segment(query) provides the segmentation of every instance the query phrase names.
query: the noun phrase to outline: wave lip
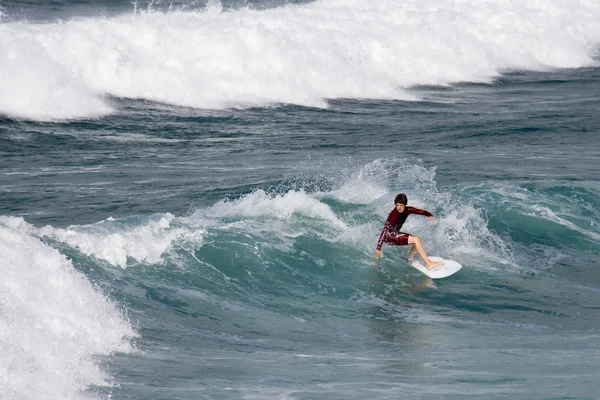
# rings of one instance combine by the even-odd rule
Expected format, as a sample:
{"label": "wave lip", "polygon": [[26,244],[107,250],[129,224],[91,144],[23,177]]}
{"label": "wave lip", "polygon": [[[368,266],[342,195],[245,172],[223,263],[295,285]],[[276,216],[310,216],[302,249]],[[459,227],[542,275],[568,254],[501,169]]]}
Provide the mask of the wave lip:
{"label": "wave lip", "polygon": [[226,217],[239,216],[255,218],[268,217],[272,217],[283,220],[289,220],[294,214],[298,214],[313,218],[324,220],[339,228],[343,228],[347,225],[338,218],[331,208],[303,190],[296,191],[292,190],[284,194],[275,194],[271,195],[262,190],[257,190],[235,201],[222,201],[209,208],[205,213],[213,217]]}
{"label": "wave lip", "polygon": [[119,220],[109,219],[92,225],[80,226],[73,226],[63,229],[47,226],[39,229],[38,234],[42,236],[50,237],[76,248],[83,253],[108,262],[113,265],[125,268],[129,258],[141,263],[149,263],[153,264],[161,262],[163,254],[170,250],[174,242],[179,241],[192,240],[197,243],[202,243],[202,230],[190,231],[180,227],[171,226],[174,217],[171,213],[156,215],[139,225],[132,226],[127,220]]}
{"label": "wave lip", "polygon": [[0,48],[6,49],[0,56],[0,113],[39,120],[95,117],[114,111],[105,96],[150,100],[176,105],[210,109],[257,106],[285,103],[325,108],[327,99],[340,98],[415,100],[406,89],[416,85],[445,85],[460,81],[487,82],[508,69],[536,70],[558,68],[572,68],[594,65],[593,55],[600,41],[600,4],[584,0],[569,2],[554,0],[533,3],[482,1],[476,3],[456,2],[433,4],[410,0],[400,3],[389,0],[374,2],[364,0],[344,1],[330,0],[258,11],[247,9],[219,12],[219,6],[204,11],[146,12],[109,18],[99,17],[76,19],[62,23],[33,24],[13,22],[0,24]]}
{"label": "wave lip", "polygon": [[3,278],[0,282],[0,302],[2,313],[0,321],[0,398],[7,399],[86,399],[85,390],[91,385],[110,385],[110,380],[93,356],[132,351],[127,339],[137,335],[114,305],[98,291],[87,279],[75,270],[67,258],[32,235],[34,229],[21,218],[0,216],[0,267],[3,272]]}

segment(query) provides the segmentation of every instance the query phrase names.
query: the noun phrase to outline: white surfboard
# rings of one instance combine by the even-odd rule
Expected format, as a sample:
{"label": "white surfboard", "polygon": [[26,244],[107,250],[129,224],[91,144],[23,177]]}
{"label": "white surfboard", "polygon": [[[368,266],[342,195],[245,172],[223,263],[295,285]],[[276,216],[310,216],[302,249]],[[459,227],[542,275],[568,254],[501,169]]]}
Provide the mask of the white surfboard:
{"label": "white surfboard", "polygon": [[432,270],[428,270],[420,260],[416,260],[411,263],[411,266],[415,268],[424,274],[433,279],[445,278],[457,272],[462,268],[461,264],[453,260],[444,259],[440,257],[433,257],[433,256],[428,258],[432,261],[444,261],[444,263],[437,267]]}

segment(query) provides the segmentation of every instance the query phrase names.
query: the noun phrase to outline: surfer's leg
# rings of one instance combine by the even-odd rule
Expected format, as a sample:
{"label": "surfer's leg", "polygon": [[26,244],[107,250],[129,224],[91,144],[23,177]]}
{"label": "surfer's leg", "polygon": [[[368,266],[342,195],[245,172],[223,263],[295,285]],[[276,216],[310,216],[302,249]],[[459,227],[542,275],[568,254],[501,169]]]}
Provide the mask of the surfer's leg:
{"label": "surfer's leg", "polygon": [[431,261],[428,256],[422,244],[422,240],[416,236],[410,235],[408,239],[408,243],[413,245],[416,249],[417,252],[423,260],[427,269],[431,270],[440,265],[443,264],[443,261],[435,262]]}

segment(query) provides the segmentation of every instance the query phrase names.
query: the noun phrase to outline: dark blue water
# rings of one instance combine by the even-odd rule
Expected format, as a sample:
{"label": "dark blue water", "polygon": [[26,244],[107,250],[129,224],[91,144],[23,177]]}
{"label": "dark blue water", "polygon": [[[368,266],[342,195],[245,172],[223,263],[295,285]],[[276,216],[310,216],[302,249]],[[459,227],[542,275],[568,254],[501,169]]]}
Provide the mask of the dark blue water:
{"label": "dark blue water", "polygon": [[[0,30],[0,265],[4,277],[0,286],[0,397],[8,399],[362,399],[433,398],[597,399],[600,349],[600,132],[600,72],[594,60],[600,35],[600,7],[582,2],[576,7],[558,1],[536,6],[477,3],[469,7],[410,2],[400,7],[390,2],[240,2],[123,4],[114,2],[1,3]],[[452,277],[431,281],[406,263],[407,248],[385,247],[382,261],[372,259],[378,236],[398,192],[407,193],[410,204],[433,212],[436,222],[412,215],[404,229],[422,238],[427,252],[459,261],[464,268]]]}

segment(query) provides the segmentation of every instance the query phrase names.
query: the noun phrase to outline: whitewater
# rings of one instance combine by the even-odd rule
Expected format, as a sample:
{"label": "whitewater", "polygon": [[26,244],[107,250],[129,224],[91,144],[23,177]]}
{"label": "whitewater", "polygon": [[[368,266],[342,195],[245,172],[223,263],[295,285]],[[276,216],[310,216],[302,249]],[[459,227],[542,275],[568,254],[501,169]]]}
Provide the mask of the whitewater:
{"label": "whitewater", "polygon": [[223,12],[220,3],[210,1],[206,10],[191,12],[179,11],[161,12],[150,9],[113,17],[88,17],[32,24],[25,21],[7,21],[0,26],[0,113],[38,120],[70,119],[102,116],[116,111],[112,98],[143,99],[175,105],[207,109],[262,106],[285,103],[314,107],[326,107],[328,99],[342,98],[363,99],[416,99],[407,89],[417,85],[445,85],[458,82],[490,82],[506,70],[540,70],[589,66],[594,64],[593,55],[600,38],[600,5],[593,1],[522,2],[518,1],[436,2],[406,1],[399,5],[392,1],[325,1],[260,10],[238,9]]}

